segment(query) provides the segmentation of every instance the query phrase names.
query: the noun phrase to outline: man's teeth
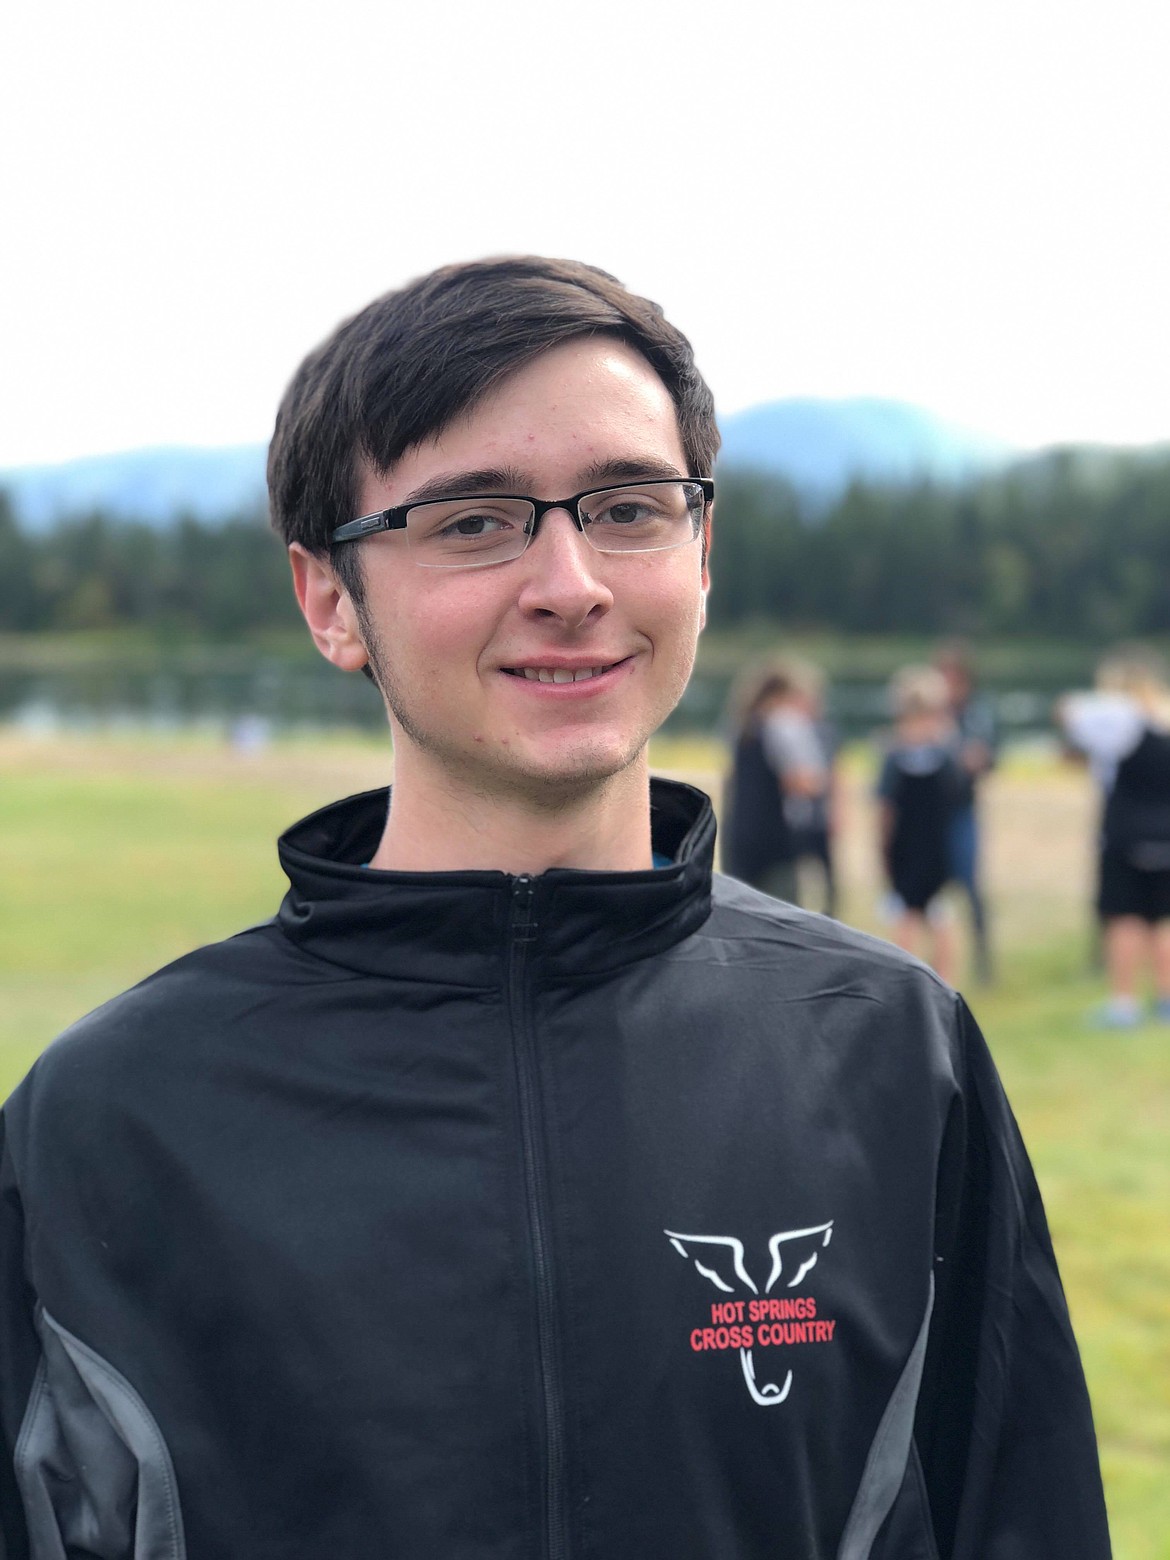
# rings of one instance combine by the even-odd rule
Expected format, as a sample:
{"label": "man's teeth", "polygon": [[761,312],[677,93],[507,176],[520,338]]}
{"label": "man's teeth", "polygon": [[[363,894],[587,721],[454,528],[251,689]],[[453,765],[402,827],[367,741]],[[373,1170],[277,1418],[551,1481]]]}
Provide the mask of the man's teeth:
{"label": "man's teeth", "polygon": [[563,668],[525,667],[520,669],[521,675],[528,680],[560,684],[586,680],[607,670],[605,665],[574,670]]}

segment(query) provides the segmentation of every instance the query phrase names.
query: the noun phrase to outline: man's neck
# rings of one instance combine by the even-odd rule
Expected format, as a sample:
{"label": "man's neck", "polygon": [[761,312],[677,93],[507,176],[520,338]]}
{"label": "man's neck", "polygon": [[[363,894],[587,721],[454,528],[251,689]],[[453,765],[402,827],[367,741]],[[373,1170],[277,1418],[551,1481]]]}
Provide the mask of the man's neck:
{"label": "man's neck", "polygon": [[626,769],[586,790],[528,794],[521,790],[489,793],[463,785],[453,776],[428,774],[400,750],[385,831],[369,865],[379,870],[410,871],[496,870],[514,874],[538,874],[554,867],[601,871],[645,870],[652,866],[648,769],[645,753]]}

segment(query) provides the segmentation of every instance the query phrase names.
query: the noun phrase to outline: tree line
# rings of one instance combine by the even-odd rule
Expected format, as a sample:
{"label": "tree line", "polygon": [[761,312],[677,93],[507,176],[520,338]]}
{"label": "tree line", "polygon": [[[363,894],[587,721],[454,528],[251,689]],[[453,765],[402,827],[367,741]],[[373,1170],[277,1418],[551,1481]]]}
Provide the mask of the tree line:
{"label": "tree line", "polygon": [[29,534],[16,524],[10,503],[0,493],[0,631],[63,631],[142,627],[160,632],[230,639],[258,630],[292,626],[300,621],[292,595],[287,559],[261,512],[240,515],[217,524],[186,517],[158,526],[97,511],[64,518],[48,529]]}
{"label": "tree line", "polygon": [[774,618],[792,629],[833,629],[841,632],[984,636],[1026,635],[1101,641],[1170,631],[1170,452],[1123,455],[1069,449],[1043,456],[957,487],[921,482],[900,487],[856,482],[820,516],[811,518],[798,496],[770,478],[734,472],[719,481],[709,607],[712,625],[727,626]]}
{"label": "tree line", "polygon": [[[794,629],[881,634],[1037,635],[1099,640],[1170,632],[1170,453],[1109,454],[1075,449],[1051,453],[956,487],[922,482],[897,487],[857,481],[835,501],[817,511],[774,475],[720,470],[708,618],[716,629],[769,621]],[[108,629],[128,626],[225,638],[297,624],[286,558],[260,512],[215,524],[186,517],[158,526],[97,512],[64,518],[47,531],[25,532],[0,492],[0,631]]]}

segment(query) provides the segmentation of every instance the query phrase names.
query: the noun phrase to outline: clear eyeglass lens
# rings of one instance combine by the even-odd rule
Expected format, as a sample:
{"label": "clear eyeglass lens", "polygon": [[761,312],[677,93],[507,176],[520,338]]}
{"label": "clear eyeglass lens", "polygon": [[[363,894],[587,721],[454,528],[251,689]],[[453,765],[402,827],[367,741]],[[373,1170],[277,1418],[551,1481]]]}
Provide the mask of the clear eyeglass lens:
{"label": "clear eyeglass lens", "polygon": [[581,500],[579,507],[587,536],[596,549],[606,552],[627,552],[663,550],[688,543],[698,534],[703,510],[703,491],[697,484],[680,481],[625,486],[591,493]]}
{"label": "clear eyeglass lens", "polygon": [[422,503],[409,509],[406,529],[408,544],[415,561],[427,566],[450,567],[482,565],[509,560],[519,556],[526,547],[535,512],[531,503],[520,499],[477,498],[444,500]]}

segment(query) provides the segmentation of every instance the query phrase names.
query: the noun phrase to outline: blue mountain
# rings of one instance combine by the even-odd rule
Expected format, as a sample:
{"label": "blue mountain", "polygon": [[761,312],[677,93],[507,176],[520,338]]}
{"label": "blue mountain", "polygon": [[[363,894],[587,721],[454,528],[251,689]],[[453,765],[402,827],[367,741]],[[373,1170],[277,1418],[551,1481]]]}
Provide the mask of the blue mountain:
{"label": "blue mountain", "polygon": [[[824,400],[786,399],[750,408],[720,420],[724,439],[718,469],[756,469],[784,477],[807,499],[824,502],[836,497],[853,477],[900,482],[924,475],[951,482],[1004,462],[1013,452],[988,440],[952,426],[909,404],[874,398]],[[264,507],[265,446],[258,444],[216,448],[162,447],[0,471],[0,489],[8,493],[20,524],[31,530],[41,530],[59,518],[96,510],[165,525],[183,513],[210,522]]]}
{"label": "blue mountain", "polygon": [[164,525],[183,513],[204,521],[220,520],[266,506],[264,444],[208,448],[168,446],[77,459],[58,464],[0,470],[0,490],[7,491],[19,522],[30,531],[43,529],[60,517],[98,511]]}
{"label": "blue mountain", "polygon": [[751,469],[785,477],[803,496],[831,501],[856,477],[899,483],[926,476],[945,482],[958,481],[1005,462],[1014,453],[1006,446],[948,423],[913,405],[880,398],[827,399],[795,398],[755,406],[720,420],[724,441],[719,460],[720,469]]}

